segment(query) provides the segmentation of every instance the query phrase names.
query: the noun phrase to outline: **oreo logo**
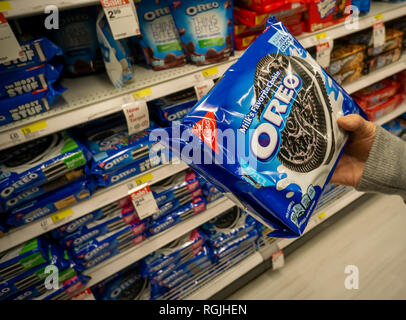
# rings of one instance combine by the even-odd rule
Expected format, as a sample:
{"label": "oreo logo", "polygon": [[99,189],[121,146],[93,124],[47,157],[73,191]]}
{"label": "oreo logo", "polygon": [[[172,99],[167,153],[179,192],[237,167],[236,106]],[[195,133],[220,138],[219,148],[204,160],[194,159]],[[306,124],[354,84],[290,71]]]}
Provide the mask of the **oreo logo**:
{"label": "oreo logo", "polygon": [[212,3],[201,4],[194,6],[188,7],[186,10],[186,14],[193,16],[197,14],[198,13],[206,11],[213,9],[220,7],[219,6],[218,2],[210,2]]}
{"label": "oreo logo", "polygon": [[122,161],[125,161],[123,160],[128,159],[129,155],[127,154],[125,154],[121,156],[108,163],[105,165],[105,169],[110,169],[114,167],[114,166]]}
{"label": "oreo logo", "polygon": [[[264,162],[275,156],[276,153],[280,144],[280,131],[282,130],[285,123],[285,119],[289,114],[290,108],[295,100],[297,93],[300,89],[302,84],[301,78],[297,74],[288,73],[282,80],[278,87],[274,92],[272,97],[269,101],[262,115],[262,120],[267,120],[260,123],[255,130],[251,137],[250,146],[252,152],[256,158]],[[267,94],[264,89],[259,96],[258,100],[264,99],[263,94]]]}
{"label": "oreo logo", "polygon": [[143,16],[146,21],[152,21],[162,16],[168,15],[170,12],[169,7],[164,7],[166,8],[159,8],[153,11],[149,11],[145,13],[144,14]]}
{"label": "oreo logo", "polygon": [[36,193],[40,190],[39,189],[38,187],[35,187],[22,193],[18,195],[18,196],[7,201],[6,204],[9,206],[15,206],[19,201],[24,199],[31,195],[32,194]]}
{"label": "oreo logo", "polygon": [[0,197],[6,198],[10,196],[14,191],[16,189],[21,186],[23,186],[33,180],[38,178],[38,174],[34,173],[32,173],[25,177],[23,179],[16,182],[12,185],[2,190],[0,194],[2,196]]}

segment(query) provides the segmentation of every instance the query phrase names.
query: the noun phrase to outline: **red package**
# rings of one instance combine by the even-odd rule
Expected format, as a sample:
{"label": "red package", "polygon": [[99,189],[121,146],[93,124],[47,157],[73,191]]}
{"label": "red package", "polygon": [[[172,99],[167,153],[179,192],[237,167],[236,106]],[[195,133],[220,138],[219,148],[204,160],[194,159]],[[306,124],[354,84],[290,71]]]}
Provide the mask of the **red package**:
{"label": "red package", "polygon": [[235,49],[238,50],[243,50],[247,49],[250,44],[263,32],[261,31],[257,32],[251,32],[245,33],[241,35],[236,35],[234,38]]}
{"label": "red package", "polygon": [[400,86],[400,90],[401,92],[406,94],[406,70],[405,70],[398,73],[394,76],[396,80],[399,84]]}
{"label": "red package", "polygon": [[250,27],[250,26],[243,24],[239,24],[235,23],[234,26],[234,36],[243,35],[243,34],[245,35],[250,32],[262,32],[265,28],[265,26]]}
{"label": "red package", "polygon": [[290,3],[281,7],[277,10],[267,13],[261,13],[238,7],[234,7],[234,12],[235,20],[240,23],[252,27],[265,26],[267,18],[271,16],[274,16],[285,25],[289,25],[298,24],[302,21],[303,16],[303,12],[307,9],[305,6],[299,3]]}
{"label": "red package", "polygon": [[[374,121],[380,118],[396,109],[397,106],[401,103],[402,99],[402,94],[396,94],[394,97],[390,98],[383,102],[377,105],[373,108],[369,108],[368,110],[364,110],[369,119],[369,120]],[[355,100],[358,102],[356,98]]]}
{"label": "red package", "polygon": [[236,0],[234,4],[238,7],[241,7],[250,10],[255,11],[259,13],[268,13],[276,10],[293,1],[285,0]]}
{"label": "red package", "polygon": [[357,99],[358,104],[365,110],[374,109],[376,105],[389,98],[393,96],[399,91],[400,83],[391,79],[385,79],[366,88],[359,90],[352,95]]}
{"label": "red package", "polygon": [[306,32],[313,32],[321,29],[326,28],[337,23],[343,22],[349,14],[350,10],[348,10],[346,15],[345,7],[352,5],[351,4],[351,0],[308,0],[307,7]]}

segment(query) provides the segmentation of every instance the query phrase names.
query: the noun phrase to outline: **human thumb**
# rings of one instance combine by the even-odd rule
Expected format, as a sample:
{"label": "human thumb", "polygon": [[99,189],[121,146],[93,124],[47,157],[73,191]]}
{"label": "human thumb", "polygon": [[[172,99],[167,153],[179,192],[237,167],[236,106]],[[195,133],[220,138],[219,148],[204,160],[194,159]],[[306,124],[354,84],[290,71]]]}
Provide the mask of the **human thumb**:
{"label": "human thumb", "polygon": [[366,120],[359,115],[357,114],[349,114],[349,115],[342,117],[338,118],[338,125],[343,129],[347,131],[353,132],[357,134],[362,136],[366,135],[370,135],[374,133],[374,131],[375,125],[372,123]]}

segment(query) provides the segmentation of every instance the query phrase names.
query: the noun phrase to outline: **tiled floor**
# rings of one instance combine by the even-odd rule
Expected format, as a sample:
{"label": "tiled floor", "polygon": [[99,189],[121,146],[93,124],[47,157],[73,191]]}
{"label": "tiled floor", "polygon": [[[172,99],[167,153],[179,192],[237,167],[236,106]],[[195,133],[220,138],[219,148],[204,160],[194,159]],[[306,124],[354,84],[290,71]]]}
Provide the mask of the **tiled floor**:
{"label": "tiled floor", "polygon": [[[276,271],[269,270],[232,295],[229,299],[406,299],[406,205],[399,196],[391,196],[375,195],[350,208],[351,212],[344,216],[310,240],[287,257],[283,268]],[[359,289],[347,290],[344,285],[345,280],[348,275],[344,271],[347,265],[355,265],[359,272]]]}

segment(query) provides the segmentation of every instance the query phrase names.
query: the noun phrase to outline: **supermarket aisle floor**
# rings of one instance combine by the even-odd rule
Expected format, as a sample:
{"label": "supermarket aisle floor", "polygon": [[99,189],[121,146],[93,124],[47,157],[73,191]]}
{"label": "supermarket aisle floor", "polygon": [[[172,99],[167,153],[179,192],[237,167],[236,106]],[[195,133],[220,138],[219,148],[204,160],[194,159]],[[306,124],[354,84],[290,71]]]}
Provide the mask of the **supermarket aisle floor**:
{"label": "supermarket aisle floor", "polygon": [[[284,267],[276,271],[269,270],[258,277],[229,297],[231,299],[399,299],[406,299],[406,206],[400,197],[392,196],[375,195],[349,208],[351,211],[286,257]],[[359,273],[359,290],[347,290],[344,285],[345,277],[344,269],[348,265],[354,265],[358,267]]]}

